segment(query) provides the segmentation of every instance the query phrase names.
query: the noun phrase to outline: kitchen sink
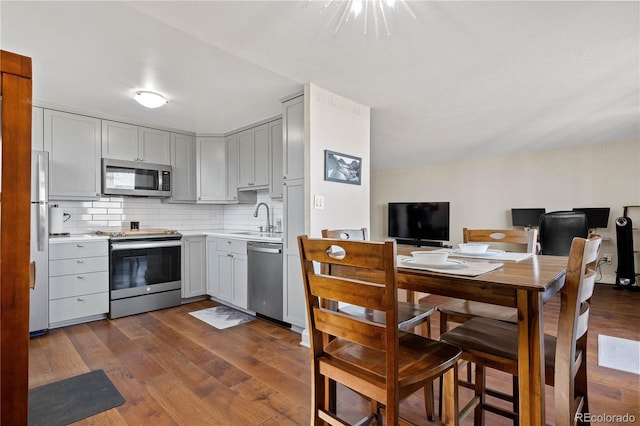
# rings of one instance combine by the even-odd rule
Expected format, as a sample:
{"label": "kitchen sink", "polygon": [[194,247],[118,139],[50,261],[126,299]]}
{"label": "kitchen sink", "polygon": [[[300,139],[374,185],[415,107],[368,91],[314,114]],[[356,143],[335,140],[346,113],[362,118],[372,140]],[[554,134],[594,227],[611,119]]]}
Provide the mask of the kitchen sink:
{"label": "kitchen sink", "polygon": [[233,231],[235,232],[230,232],[230,234],[247,235],[258,235],[262,234],[260,232],[246,231]]}

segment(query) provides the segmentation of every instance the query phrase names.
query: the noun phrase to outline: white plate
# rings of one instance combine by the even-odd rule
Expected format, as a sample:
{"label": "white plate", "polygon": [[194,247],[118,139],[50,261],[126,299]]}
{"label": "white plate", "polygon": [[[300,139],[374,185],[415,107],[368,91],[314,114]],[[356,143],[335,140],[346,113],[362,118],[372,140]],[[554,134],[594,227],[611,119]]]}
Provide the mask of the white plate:
{"label": "white plate", "polygon": [[460,249],[457,249],[453,251],[453,255],[458,255],[474,257],[493,257],[500,254],[505,253],[505,250],[487,249],[487,252],[481,253],[465,252]]}
{"label": "white plate", "polygon": [[416,262],[416,259],[410,258],[401,261],[407,266],[416,268],[435,269],[462,269],[467,267],[466,262],[459,260],[453,260],[449,259],[444,263],[432,264],[428,264]]}

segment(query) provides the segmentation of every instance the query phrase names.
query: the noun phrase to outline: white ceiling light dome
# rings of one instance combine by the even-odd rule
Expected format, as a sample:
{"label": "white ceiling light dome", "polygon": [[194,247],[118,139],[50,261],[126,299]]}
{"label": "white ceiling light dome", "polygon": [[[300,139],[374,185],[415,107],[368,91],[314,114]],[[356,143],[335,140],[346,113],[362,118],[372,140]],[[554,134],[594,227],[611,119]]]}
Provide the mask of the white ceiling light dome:
{"label": "white ceiling light dome", "polygon": [[164,105],[168,103],[168,100],[162,95],[156,92],[139,90],[140,91],[136,91],[133,97],[135,101],[144,106],[148,108],[157,108]]}

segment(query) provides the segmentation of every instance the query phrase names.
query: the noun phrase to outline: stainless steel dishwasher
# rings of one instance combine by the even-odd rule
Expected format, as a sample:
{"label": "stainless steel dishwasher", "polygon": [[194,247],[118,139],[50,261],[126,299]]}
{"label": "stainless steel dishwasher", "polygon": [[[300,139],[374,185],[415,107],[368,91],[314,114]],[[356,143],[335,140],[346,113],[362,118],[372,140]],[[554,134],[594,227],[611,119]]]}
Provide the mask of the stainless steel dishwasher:
{"label": "stainless steel dishwasher", "polygon": [[283,264],[282,243],[260,242],[248,242],[247,248],[248,262],[248,279],[249,301],[249,309],[264,316],[281,321],[283,320]]}

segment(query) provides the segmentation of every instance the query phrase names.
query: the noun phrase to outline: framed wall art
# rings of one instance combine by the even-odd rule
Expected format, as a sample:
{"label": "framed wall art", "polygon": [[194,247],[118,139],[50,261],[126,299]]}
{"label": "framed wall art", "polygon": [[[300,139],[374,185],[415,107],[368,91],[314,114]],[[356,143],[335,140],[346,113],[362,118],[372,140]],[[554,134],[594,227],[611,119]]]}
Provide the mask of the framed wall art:
{"label": "framed wall art", "polygon": [[361,185],[361,172],[362,162],[361,158],[328,150],[325,150],[325,180],[357,185]]}

